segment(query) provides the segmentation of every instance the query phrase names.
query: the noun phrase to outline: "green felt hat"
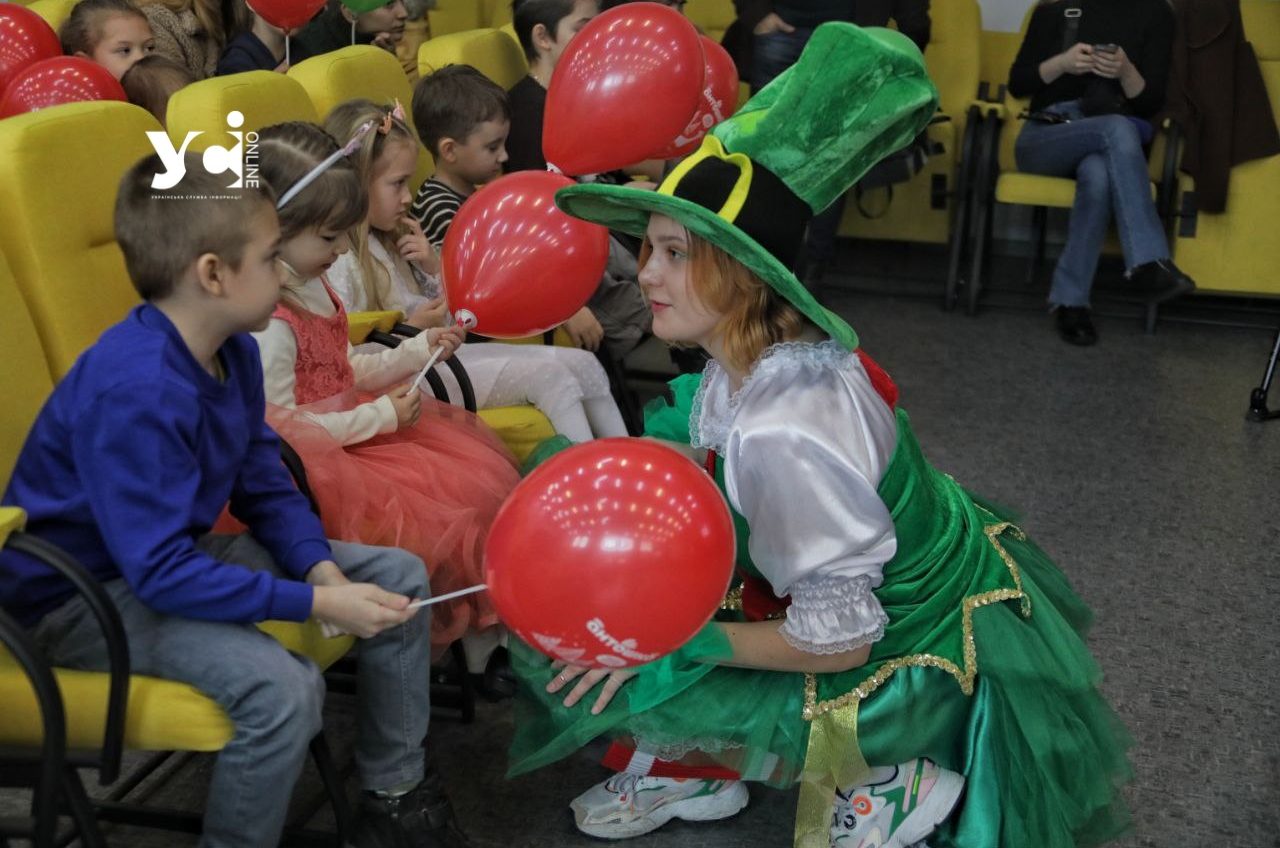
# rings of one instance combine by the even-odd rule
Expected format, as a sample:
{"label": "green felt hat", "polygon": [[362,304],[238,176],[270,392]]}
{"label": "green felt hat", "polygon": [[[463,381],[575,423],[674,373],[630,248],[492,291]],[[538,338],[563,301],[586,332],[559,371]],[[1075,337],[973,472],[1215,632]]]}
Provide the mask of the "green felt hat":
{"label": "green felt hat", "polygon": [[707,135],[700,149],[682,162],[655,191],[597,184],[572,185],[557,192],[556,204],[568,214],[634,235],[644,235],[651,213],[667,215],[736,258],[830,336],[852,350],[858,346],[856,332],[842,319],[819,304],[792,272],[809,218],[829,205],[883,158],[907,145],[928,123],[937,109],[937,92],[927,75],[921,52],[910,40],[897,32],[830,22],[816,29],[798,61]]}

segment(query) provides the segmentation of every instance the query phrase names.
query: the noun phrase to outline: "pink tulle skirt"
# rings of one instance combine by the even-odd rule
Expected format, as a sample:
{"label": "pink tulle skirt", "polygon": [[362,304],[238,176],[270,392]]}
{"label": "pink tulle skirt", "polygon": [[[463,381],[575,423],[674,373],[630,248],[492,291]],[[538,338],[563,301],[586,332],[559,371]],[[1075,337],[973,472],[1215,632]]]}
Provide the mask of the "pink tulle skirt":
{"label": "pink tulle skirt", "polygon": [[[346,448],[304,414],[345,410],[371,398],[351,392],[294,410],[268,406],[267,421],[300,455],[328,537],[339,540],[402,548],[422,558],[428,567],[433,595],[438,596],[483,582],[482,564],[485,539],[498,509],[519,480],[515,458],[486,424],[466,410],[423,397],[421,417],[415,424]],[[437,653],[469,629],[482,629],[498,622],[486,591],[432,606],[431,641]]]}

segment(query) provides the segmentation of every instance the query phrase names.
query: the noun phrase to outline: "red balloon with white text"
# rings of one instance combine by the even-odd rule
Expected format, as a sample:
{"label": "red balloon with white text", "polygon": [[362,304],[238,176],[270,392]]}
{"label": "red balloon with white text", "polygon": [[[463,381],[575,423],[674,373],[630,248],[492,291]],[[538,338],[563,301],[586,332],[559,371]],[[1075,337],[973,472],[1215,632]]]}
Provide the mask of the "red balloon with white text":
{"label": "red balloon with white text", "polygon": [[619,5],[595,17],[572,39],[556,65],[548,88],[543,129],[543,154],[547,162],[564,173],[578,176],[620,169],[650,157],[685,129],[703,97],[704,61],[698,33],[692,24],[675,9],[655,3],[642,2]]}
{"label": "red balloon with white text", "polygon": [[668,446],[639,438],[610,438],[577,445],[548,459],[517,486],[495,518],[485,547],[485,578],[494,604],[505,624],[524,641],[552,658],[591,668],[615,669],[648,663],[681,647],[707,623],[723,601],[734,568],[735,536],[729,509],[717,486],[701,467]]}

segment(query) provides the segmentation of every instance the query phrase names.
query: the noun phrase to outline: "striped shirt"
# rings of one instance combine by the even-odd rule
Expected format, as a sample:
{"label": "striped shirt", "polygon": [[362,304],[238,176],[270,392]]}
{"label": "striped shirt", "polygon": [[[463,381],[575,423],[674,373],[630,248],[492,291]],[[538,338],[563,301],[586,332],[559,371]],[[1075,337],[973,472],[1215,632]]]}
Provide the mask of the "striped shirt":
{"label": "striped shirt", "polygon": [[434,178],[423,183],[411,207],[411,212],[421,225],[427,239],[435,248],[440,249],[453,218],[466,198],[448,186]]}

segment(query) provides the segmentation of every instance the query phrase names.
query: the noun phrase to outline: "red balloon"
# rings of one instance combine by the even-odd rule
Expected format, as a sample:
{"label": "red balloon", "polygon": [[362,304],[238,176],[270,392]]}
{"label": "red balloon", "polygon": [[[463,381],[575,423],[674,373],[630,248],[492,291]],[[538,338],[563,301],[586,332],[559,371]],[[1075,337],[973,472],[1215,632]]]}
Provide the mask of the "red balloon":
{"label": "red balloon", "polygon": [[28,67],[15,76],[0,98],[0,119],[66,103],[101,100],[127,101],[127,97],[119,82],[104,67],[84,58],[68,56],[61,56],[42,60]]}
{"label": "red balloon", "polygon": [[325,5],[325,0],[252,0],[246,4],[268,23],[279,28],[289,30],[299,28],[310,22]]}
{"label": "red balloon", "polygon": [[[478,190],[459,210],[446,236],[441,257],[448,305],[460,322],[483,335],[499,338],[522,337],[537,334],[563,323],[584,305],[600,282],[608,259],[608,229],[562,213],[554,204],[554,193],[574,181],[550,172],[526,171],[506,175]],[[468,312],[474,323],[467,322]]]}
{"label": "red balloon", "polygon": [[650,662],[682,646],[711,618],[723,600],[732,574],[735,551],[734,529],[727,504],[709,474],[673,449],[642,438],[609,438],[581,444],[550,458],[519,484],[498,513],[486,542],[485,577],[491,598],[505,624],[524,641],[551,657],[594,668],[620,668]]}
{"label": "red balloon", "polygon": [[40,60],[61,55],[62,49],[56,33],[45,20],[33,11],[15,3],[0,3],[0,94],[4,91],[17,73]]}
{"label": "red balloon", "polygon": [[705,81],[699,105],[691,120],[676,138],[660,150],[644,158],[671,159],[687,155],[697,149],[703,137],[714,126],[732,115],[736,107],[739,91],[739,77],[735,63],[730,55],[722,46],[706,36],[700,36],[705,65]]}
{"label": "red balloon", "polygon": [[606,172],[639,162],[670,142],[686,127],[702,99],[704,64],[698,33],[692,24],[675,9],[651,2],[621,4],[591,20],[570,42],[556,66],[548,90],[543,131],[543,150],[546,161],[565,173],[576,175]]}

